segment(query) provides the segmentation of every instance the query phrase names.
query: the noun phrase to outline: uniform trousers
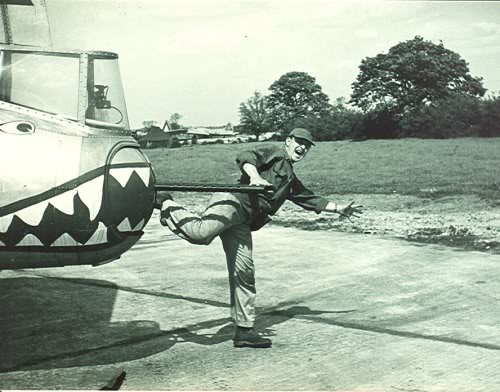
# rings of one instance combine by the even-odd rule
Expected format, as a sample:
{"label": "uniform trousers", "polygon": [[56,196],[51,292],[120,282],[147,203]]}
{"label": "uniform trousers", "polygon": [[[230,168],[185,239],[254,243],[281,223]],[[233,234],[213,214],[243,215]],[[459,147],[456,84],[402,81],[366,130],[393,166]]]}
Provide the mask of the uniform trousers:
{"label": "uniform trousers", "polygon": [[206,210],[200,215],[190,212],[172,200],[166,200],[163,204],[161,215],[161,224],[167,227],[178,236],[194,244],[203,245],[209,245],[218,235],[221,239],[224,251],[226,255],[227,266],[229,277],[231,316],[236,325],[243,327],[252,327],[255,319],[255,310],[254,306],[256,293],[255,282],[255,270],[252,255],[252,238],[248,214],[244,211],[236,197],[229,193],[215,193],[212,197]]}

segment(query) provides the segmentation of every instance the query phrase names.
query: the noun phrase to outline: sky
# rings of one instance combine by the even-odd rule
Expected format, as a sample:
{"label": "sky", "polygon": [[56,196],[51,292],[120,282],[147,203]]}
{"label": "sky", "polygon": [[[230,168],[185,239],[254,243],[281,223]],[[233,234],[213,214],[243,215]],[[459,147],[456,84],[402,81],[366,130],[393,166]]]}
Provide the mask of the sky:
{"label": "sky", "polygon": [[442,41],[445,47],[458,53],[467,61],[472,75],[482,77],[489,94],[500,90],[500,1],[441,1],[251,0],[46,0],[53,45],[57,47],[104,50],[118,53],[131,128],[140,128],[144,121],[157,121],[160,125],[174,113],[182,114],[180,123],[187,126],[212,126],[239,123],[239,105],[258,91],[265,95],[269,94],[269,86],[286,72],[301,71],[313,76],[332,102],[339,97],[349,98],[362,59],[389,51],[390,47],[419,35],[437,44]]}

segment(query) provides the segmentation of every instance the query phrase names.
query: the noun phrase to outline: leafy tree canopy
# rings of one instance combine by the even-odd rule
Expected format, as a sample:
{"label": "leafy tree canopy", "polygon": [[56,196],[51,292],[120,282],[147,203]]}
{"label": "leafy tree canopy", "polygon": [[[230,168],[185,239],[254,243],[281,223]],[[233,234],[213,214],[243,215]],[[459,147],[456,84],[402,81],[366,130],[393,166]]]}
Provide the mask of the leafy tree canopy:
{"label": "leafy tree canopy", "polygon": [[255,135],[258,139],[259,135],[269,130],[269,113],[266,102],[266,97],[256,90],[253,96],[246,101],[241,103],[239,108],[240,116],[240,125],[244,131]]}
{"label": "leafy tree canopy", "polygon": [[173,113],[170,117],[170,125],[172,129],[180,129],[181,127],[180,121],[182,117],[183,116],[178,113]]}
{"label": "leafy tree canopy", "polygon": [[287,124],[302,118],[313,117],[319,117],[324,113],[330,110],[329,98],[322,90],[316,82],[315,78],[304,72],[288,72],[272,83],[269,89],[271,93],[268,97],[267,103],[270,109],[271,122],[276,128],[280,128]]}
{"label": "leafy tree canopy", "polygon": [[399,43],[391,48],[387,54],[382,54],[362,60],[356,81],[352,84],[353,90],[351,97],[351,102],[366,111],[381,110],[388,110],[395,113],[401,114],[438,101],[457,94],[475,97],[482,97],[486,91],[482,84],[482,78],[474,77],[469,74],[468,64],[457,53],[445,48],[442,43],[437,45],[417,35],[414,39]]}

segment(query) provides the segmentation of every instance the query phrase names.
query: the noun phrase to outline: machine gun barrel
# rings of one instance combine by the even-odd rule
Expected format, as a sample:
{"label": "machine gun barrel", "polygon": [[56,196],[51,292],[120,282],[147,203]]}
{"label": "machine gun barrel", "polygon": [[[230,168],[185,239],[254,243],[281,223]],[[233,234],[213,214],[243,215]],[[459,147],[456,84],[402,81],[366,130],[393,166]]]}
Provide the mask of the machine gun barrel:
{"label": "machine gun barrel", "polygon": [[174,191],[197,192],[221,192],[244,193],[273,193],[273,186],[254,186],[242,184],[217,184],[195,183],[183,183],[171,184],[157,183],[154,188],[158,191]]}

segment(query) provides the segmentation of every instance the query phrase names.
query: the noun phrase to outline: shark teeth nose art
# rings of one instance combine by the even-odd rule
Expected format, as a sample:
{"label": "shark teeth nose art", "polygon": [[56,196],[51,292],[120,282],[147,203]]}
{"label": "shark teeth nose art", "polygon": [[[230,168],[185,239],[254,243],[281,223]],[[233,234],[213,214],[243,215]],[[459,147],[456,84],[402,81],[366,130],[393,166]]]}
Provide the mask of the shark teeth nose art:
{"label": "shark teeth nose art", "polygon": [[150,171],[149,167],[139,168],[132,168],[127,167],[123,168],[112,168],[109,173],[119,182],[122,187],[125,187],[127,183],[131,177],[134,171],[136,172],[143,182],[145,186],[148,186],[149,182],[150,175]]}
{"label": "shark teeth nose art", "polygon": [[127,232],[132,231],[132,230],[129,219],[127,218],[125,218],[117,227],[117,229],[121,232]]}
{"label": "shark teeth nose art", "polygon": [[145,224],[145,220],[143,218],[133,229],[132,231],[139,231],[143,229],[141,228],[143,228]]}
{"label": "shark teeth nose art", "polygon": [[0,217],[0,233],[6,233],[11,223],[13,218],[13,214],[8,214],[8,215]]}
{"label": "shark teeth nose art", "polygon": [[73,215],[74,211],[74,203],[73,199],[76,191],[72,190],[64,193],[53,198],[49,202],[56,208],[60,211],[68,215]]}
{"label": "shark teeth nose art", "polygon": [[97,229],[92,236],[85,244],[86,245],[93,245],[105,243],[108,241],[107,234],[107,227],[101,222],[99,222],[99,225]]}
{"label": "shark teeth nose art", "polygon": [[62,213],[68,215],[74,215],[74,198],[77,193],[81,200],[89,210],[90,220],[93,221],[100,211],[102,201],[103,185],[103,176],[100,176],[81,185],[77,188],[68,191],[20,210],[15,213],[0,217],[0,232],[6,233],[14,216],[18,217],[25,223],[31,226],[38,226],[43,218],[49,204]]}
{"label": "shark teeth nose art", "polygon": [[48,205],[48,201],[44,201],[23,209],[16,213],[17,217],[24,221],[27,225],[35,226],[39,225],[39,224]]}
{"label": "shark teeth nose art", "polygon": [[80,198],[84,204],[88,207],[91,221],[95,219],[100,210],[102,201],[103,183],[104,179],[103,175],[96,178],[81,185],[77,188],[77,192]]}
{"label": "shark teeth nose art", "polygon": [[131,232],[140,231],[144,226],[144,219],[142,219],[133,229],[131,226],[130,222],[128,218],[125,218],[117,227],[117,229],[121,232]]}
{"label": "shark teeth nose art", "polygon": [[73,239],[69,234],[65,233],[64,232],[57,240],[53,242],[51,246],[76,246],[81,245],[81,244]]}
{"label": "shark teeth nose art", "polygon": [[21,246],[43,246],[43,244],[37,237],[32,234],[28,234],[16,245]]}
{"label": "shark teeth nose art", "polygon": [[[0,213],[5,213],[0,218],[0,235],[1,247],[15,247],[70,248],[90,246],[113,246],[131,235],[138,237],[150,216],[154,197],[153,181],[154,177],[149,166],[133,166],[123,167],[121,162],[119,167],[101,167],[85,173],[79,177],[30,197],[5,206],[0,206]],[[126,237],[117,235],[118,231]]]}

